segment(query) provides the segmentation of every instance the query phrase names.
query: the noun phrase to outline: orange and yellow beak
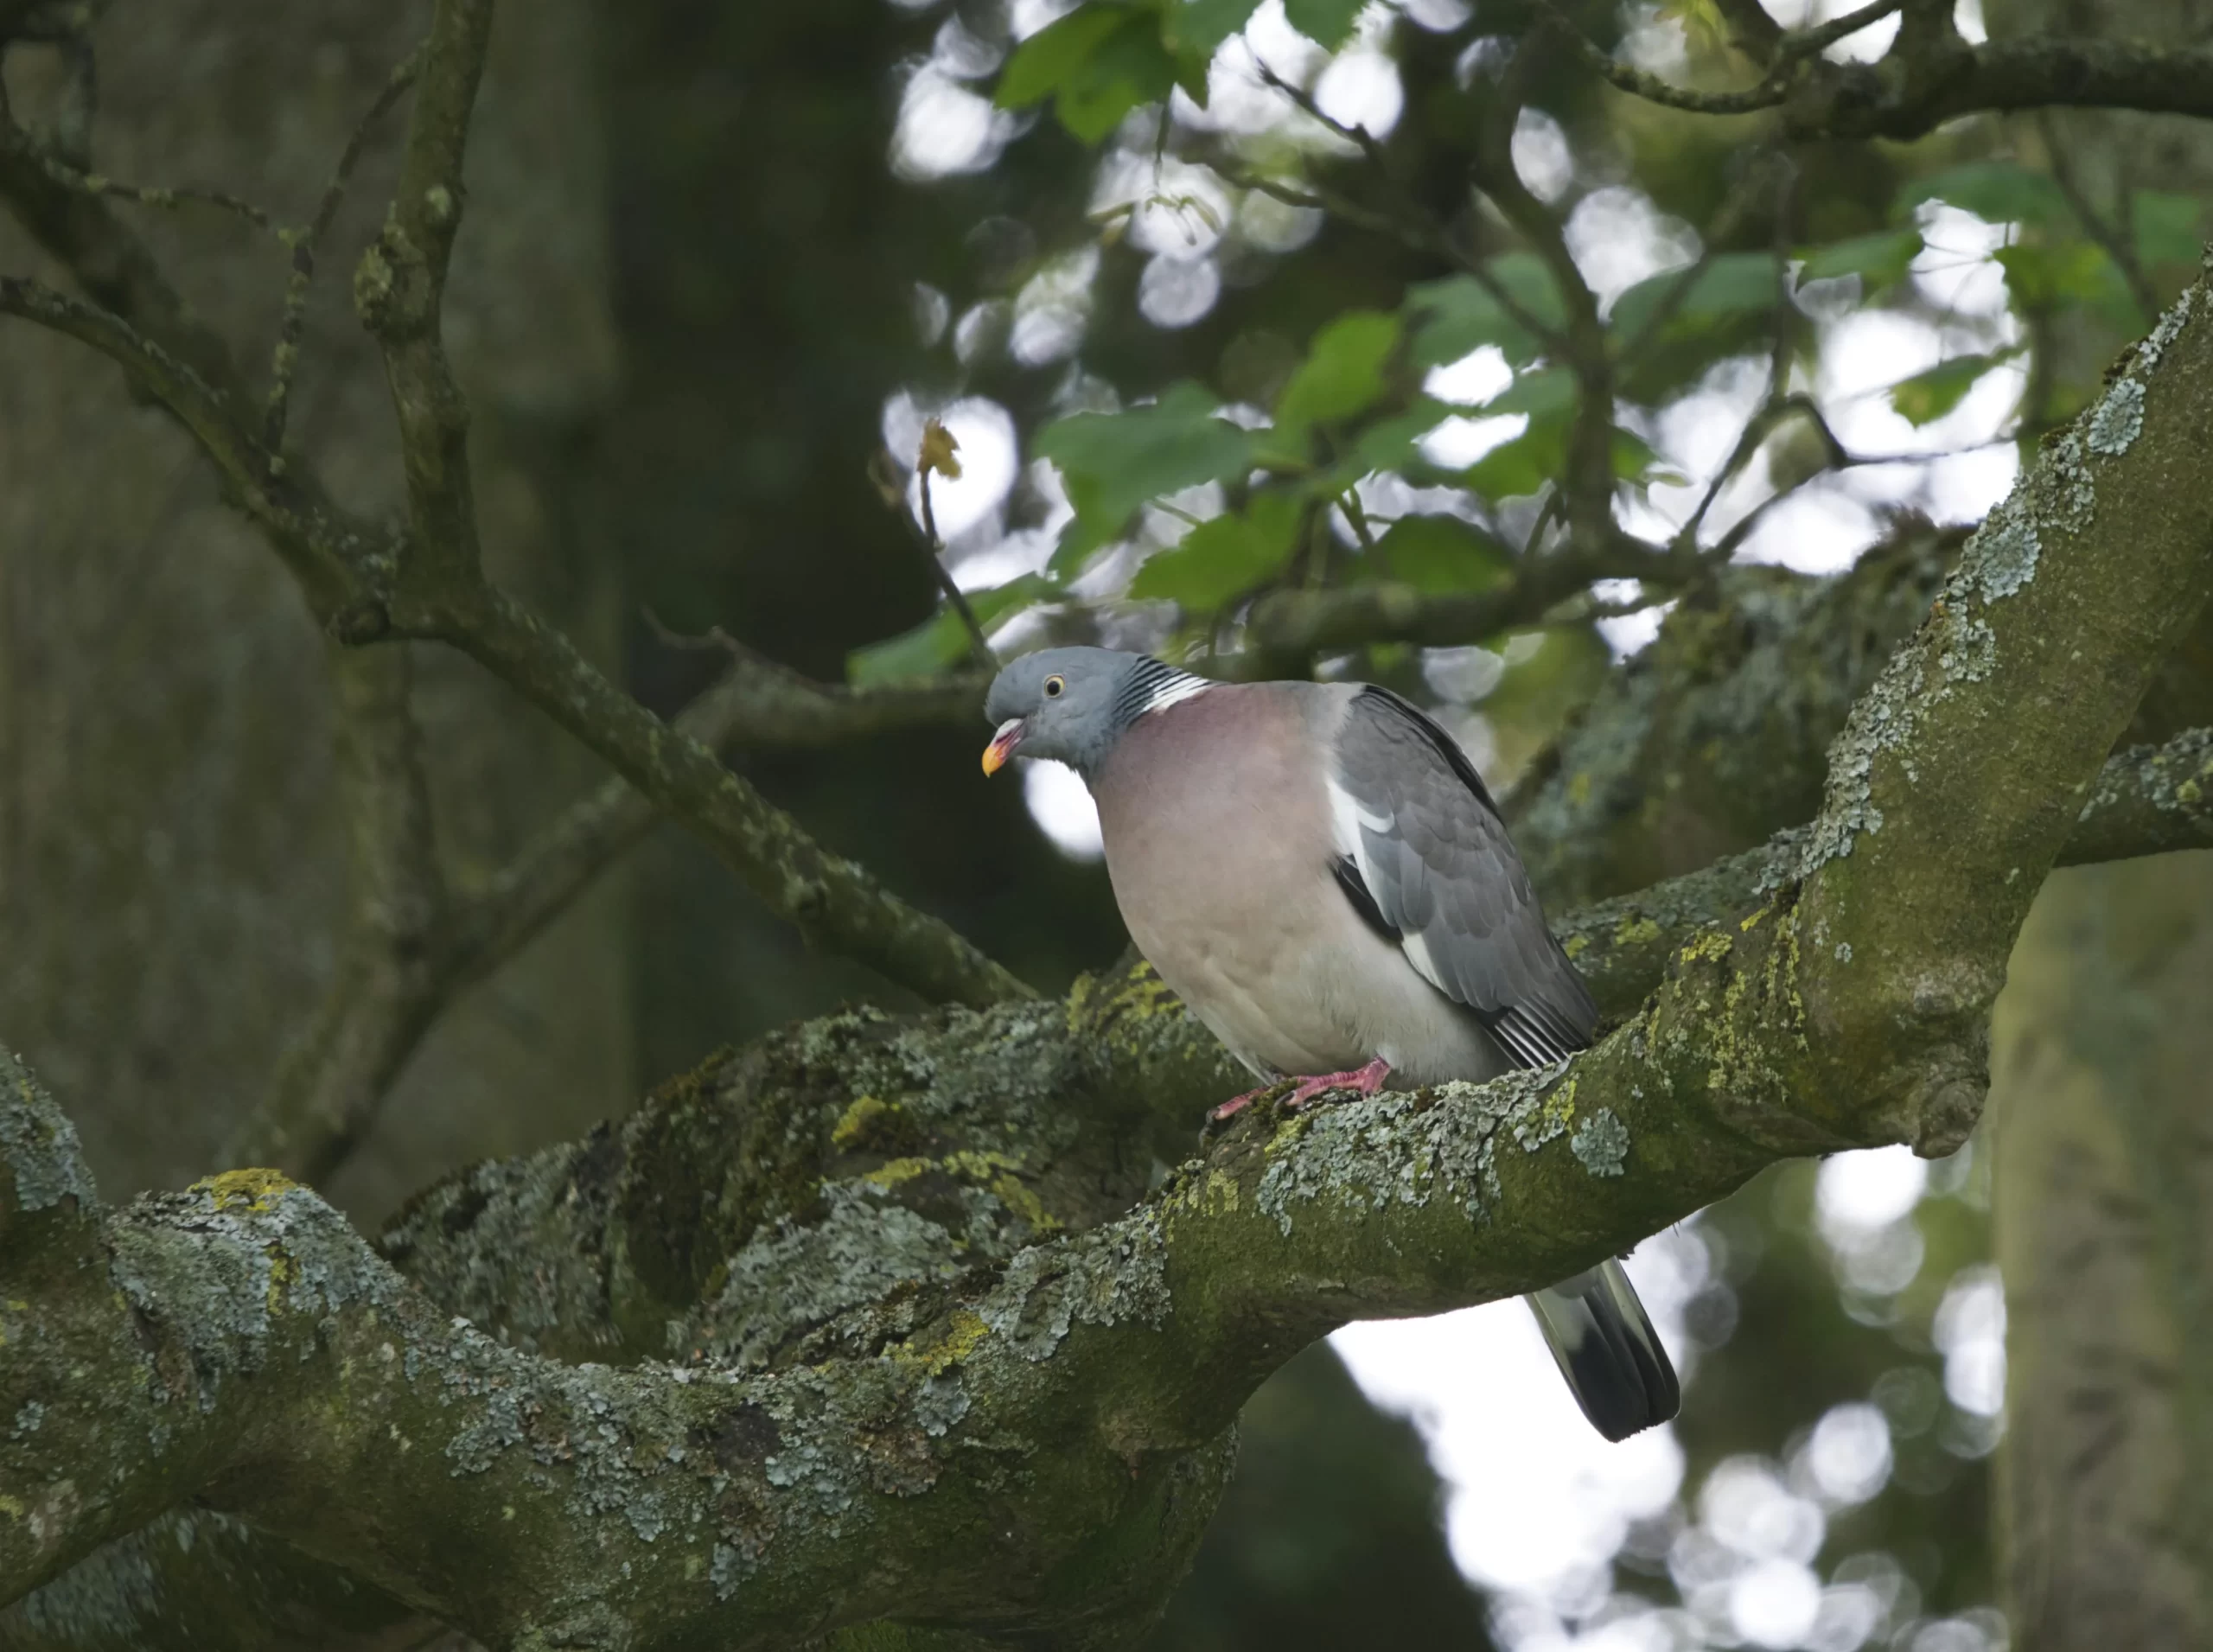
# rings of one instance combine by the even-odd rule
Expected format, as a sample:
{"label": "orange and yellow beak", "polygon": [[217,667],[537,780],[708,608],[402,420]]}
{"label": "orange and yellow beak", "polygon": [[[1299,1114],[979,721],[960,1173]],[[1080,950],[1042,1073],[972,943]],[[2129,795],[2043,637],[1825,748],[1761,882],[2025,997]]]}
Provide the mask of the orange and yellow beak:
{"label": "orange and yellow beak", "polygon": [[1004,765],[1022,739],[1024,730],[1023,719],[1012,718],[1001,724],[982,755],[981,763],[983,773],[988,777]]}

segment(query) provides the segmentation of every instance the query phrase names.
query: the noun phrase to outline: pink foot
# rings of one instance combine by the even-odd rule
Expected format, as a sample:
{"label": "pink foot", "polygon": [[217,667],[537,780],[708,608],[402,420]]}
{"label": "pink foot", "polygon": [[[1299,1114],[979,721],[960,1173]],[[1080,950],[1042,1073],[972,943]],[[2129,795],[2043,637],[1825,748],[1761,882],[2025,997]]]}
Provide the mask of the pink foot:
{"label": "pink foot", "polygon": [[1293,1111],[1318,1095],[1335,1089],[1349,1089],[1362,1096],[1372,1095],[1380,1089],[1391,1071],[1388,1063],[1378,1057],[1360,1068],[1302,1079],[1282,1105]]}
{"label": "pink foot", "polygon": [[[1302,1078],[1281,1104],[1288,1110],[1296,1110],[1320,1094],[1335,1089],[1349,1089],[1360,1095],[1372,1095],[1380,1088],[1391,1070],[1387,1063],[1379,1057],[1361,1068]],[[1234,1116],[1256,1100],[1271,1093],[1276,1086],[1265,1086],[1230,1099],[1209,1113],[1209,1123],[1219,1123]]]}

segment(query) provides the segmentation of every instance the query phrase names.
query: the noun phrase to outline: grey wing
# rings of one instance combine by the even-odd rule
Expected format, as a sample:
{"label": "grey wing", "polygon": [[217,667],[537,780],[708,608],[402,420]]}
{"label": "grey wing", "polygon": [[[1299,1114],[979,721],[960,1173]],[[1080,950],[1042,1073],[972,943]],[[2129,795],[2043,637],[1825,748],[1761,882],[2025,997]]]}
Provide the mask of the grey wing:
{"label": "grey wing", "polygon": [[1417,970],[1436,987],[1476,1012],[1506,1053],[1520,1066],[1543,1066],[1588,1046],[1598,1017],[1586,988],[1552,934],[1524,869],[1482,780],[1456,742],[1428,717],[1387,691],[1371,686],[1358,692],[1336,734],[1330,788],[1341,883],[1358,878],[1374,910],[1362,915],[1396,940]]}

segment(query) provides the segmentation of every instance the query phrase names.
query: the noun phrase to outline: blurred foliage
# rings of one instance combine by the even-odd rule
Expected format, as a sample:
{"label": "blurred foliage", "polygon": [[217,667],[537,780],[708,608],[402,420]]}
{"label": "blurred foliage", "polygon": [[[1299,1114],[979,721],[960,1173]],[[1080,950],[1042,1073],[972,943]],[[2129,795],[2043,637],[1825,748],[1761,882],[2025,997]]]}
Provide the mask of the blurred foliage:
{"label": "blurred foliage", "polygon": [[[2089,189],[2030,124],[1964,119],[1918,144],[1780,144],[1754,121],[1696,118],[1615,95],[1564,54],[1517,63],[1521,3],[1363,5],[1354,0],[761,0],[600,8],[596,45],[623,378],[609,405],[554,435],[563,542],[623,589],[627,682],[658,711],[689,698],[718,662],[668,638],[716,627],[807,672],[871,681],[943,670],[966,651],[871,461],[966,401],[1004,413],[1020,462],[1007,491],[947,549],[1001,648],[1098,639],[1224,664],[1267,596],[1392,583],[1425,598],[1508,592],[1562,547],[1558,497],[1582,392],[1558,341],[1573,315],[1556,256],[1469,188],[1482,136],[1511,81],[1519,169],[1585,269],[1622,265],[1601,323],[1611,386],[1600,492],[1653,558],[1642,583],[1569,591],[1451,649],[1392,641],[1269,665],[1388,681],[1445,716],[1502,788],[1585,710],[1615,655],[1599,613],[1680,597],[1690,612],[1765,504],[1811,488],[1843,500],[1853,454],[1812,416],[1840,327],[1876,315],[1929,344],[1872,391],[1936,450],[1991,434],[2030,442],[2094,392],[2098,369],[2186,275],[2210,224],[2203,200],[2165,188]],[[1685,1316],[1698,1355],[1678,1430],[1687,1466],[1674,1507],[1631,1531],[1610,1576],[1565,1615],[1593,1630],[1631,1594],[1663,1606],[1684,1643],[1730,1641],[1710,1589],[1740,1564],[1707,1544],[1725,1491],[1764,1487],[1819,1512],[1779,1548],[1879,1614],[1824,1629],[1837,1652],[1988,1601],[1986,1465],[1996,1426],[1946,1391],[1987,1241],[1987,1166],[1978,1150],[1936,1171],[1928,1198],[1876,1231],[1824,1225],[1814,1164],[1766,1176],[1692,1228],[1711,1265]],[[1316,1349],[1290,1364],[1247,1408],[1240,1475],[1158,1646],[1482,1645],[1483,1605],[1450,1567],[1414,1430],[1368,1411],[1331,1355]],[[1047,989],[1125,944],[1102,872],[1058,854],[1032,826],[1017,788],[976,775],[977,735],[947,730],[745,764],[773,799]],[[647,848],[629,917],[638,1069],[648,1075],[883,985],[766,921],[690,839],[664,830]],[[1746,83],[1714,0],[1635,9],[1567,7],[1604,48],[1649,51],[1687,86]],[[1893,1466],[1862,1498],[1823,1490],[1811,1465],[1826,1418],[1880,1413]],[[1735,419],[1717,454],[1680,451],[1681,415]],[[2015,402],[1972,428],[1950,424],[2000,373]],[[1500,1642],[1559,1630],[1495,1602]],[[524,1034],[539,1011],[506,984],[487,990]],[[1973,309],[1958,295],[1975,274],[1993,276],[2003,302]],[[1754,430],[1761,386],[1797,405]],[[1313,114],[1359,103],[1373,131]],[[1859,501],[1878,528],[1897,492]]]}
{"label": "blurred foliage", "polygon": [[[1309,658],[1267,654],[1264,667],[1385,680],[1438,710],[1503,787],[1583,713],[1615,656],[1604,615],[1686,596],[1710,605],[1712,577],[1793,494],[1844,505],[1872,542],[1915,492],[1855,480],[1891,459],[2038,435],[2082,403],[2101,364],[2186,277],[2208,220],[2199,198],[2128,186],[2099,197],[2025,124],[1970,119],[1916,145],[1783,144],[1750,122],[1693,118],[1612,94],[1559,54],[1520,61],[1522,8],[1311,0],[1109,0],[1007,11],[980,1],[929,10],[947,32],[909,73],[960,79],[1021,119],[921,187],[968,224],[971,237],[1016,252],[930,292],[947,318],[901,392],[923,412],[985,397],[1011,415],[1021,469],[998,513],[949,546],[1002,649],[1094,639],[1228,669],[1268,597],[1392,583],[1422,598],[1494,594],[1512,617],[1454,649],[1382,641]],[[1556,1601],[1497,1600],[1490,1631],[1500,1644],[1604,1632],[1645,1598],[1667,1645],[1742,1644],[1727,1586],[1763,1556],[1805,1566],[1824,1592],[1802,1643],[1837,1652],[1881,1640],[1965,1649],[1993,1644],[1986,1466],[2000,1425],[1946,1392],[1988,1255],[1987,1167],[1972,1150],[1936,1169],[1918,1207],[1868,1233],[1822,1214],[1813,1164],[1765,1177],[1693,1228],[1712,1269],[1686,1311],[1696,1362],[1678,1432],[1688,1461],[1674,1507],[1632,1531],[1606,1586]],[[1460,1588],[1435,1567],[1434,1492],[1310,1354],[1255,1400],[1240,1482],[1158,1644],[1479,1643]],[[1530,576],[1590,541],[1591,520],[1568,521],[1584,386],[1561,252],[1595,278],[1611,437],[1598,491],[1649,571],[1564,597]],[[1693,86],[1745,84],[1719,7],[1693,0],[1654,9],[1567,8],[1593,38]],[[954,666],[964,639],[943,613],[851,652],[856,679]],[[1470,189],[1501,98],[1522,99],[1512,161],[1551,231]],[[1799,1535],[1756,1553],[1713,1535],[1750,1506],[1798,1511]],[[1845,1496],[1814,1473],[1846,1442],[1887,1441],[1888,1467]],[[1896,414],[1879,452],[1851,447],[1845,416],[1868,401]],[[1388,1569],[1368,1533],[1404,1531],[1420,1562]],[[1874,361],[1838,360],[1846,336],[1885,341]],[[1381,73],[1394,92],[1362,102],[1342,88]],[[1690,410],[1726,434],[1684,445]],[[1894,331],[1846,333],[1878,314]]]}
{"label": "blurred foliage", "polygon": [[1192,1577],[1148,1645],[1151,1652],[1313,1652],[1361,1645],[1476,1649],[1486,1644],[1481,1597],[1457,1572],[1446,1550],[1438,1519],[1440,1493],[1413,1426],[1371,1409],[1328,1346],[1316,1345],[1296,1357],[1260,1389],[1240,1414],[1239,1470],[1202,1547]]}

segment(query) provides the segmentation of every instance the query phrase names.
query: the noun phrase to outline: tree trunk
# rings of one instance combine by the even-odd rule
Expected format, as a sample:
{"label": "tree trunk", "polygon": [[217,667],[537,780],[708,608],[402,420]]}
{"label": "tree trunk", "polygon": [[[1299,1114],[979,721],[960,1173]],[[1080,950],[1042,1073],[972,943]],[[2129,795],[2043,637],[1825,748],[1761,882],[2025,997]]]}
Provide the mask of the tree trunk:
{"label": "tree trunk", "polygon": [[1996,1244],[2008,1298],[2009,1419],[1997,1475],[2002,1577],[2017,1646],[2031,1652],[2090,1647],[2185,1647],[2213,1642],[2213,1119],[2205,1109],[2213,1045],[2206,985],[2213,979],[2213,856],[2200,852],[2058,873],[2044,889],[2015,954],[1993,1039]]}
{"label": "tree trunk", "polygon": [[[2213,1324],[2204,1314],[2213,1235],[2202,1217],[2213,1190],[2203,1115],[2213,1046],[2207,993],[2213,973],[2213,858],[2192,854],[2057,873],[2044,887],[2013,955],[1992,1029],[1994,1244],[2007,1294],[2008,1414],[1995,1474],[1998,1577],[2018,1652],[2060,1652],[2089,1646],[2196,1646],[2213,1642],[2213,1505],[2205,1490],[2213,1468]],[[2047,145],[2093,209],[2117,226],[2129,191],[2203,192],[2213,180],[2213,142],[2201,122],[2106,112],[2068,111],[2012,119],[2012,136],[2026,145]],[[2213,11],[2203,0],[2010,0],[1991,9],[1993,35],[2045,31],[2181,42],[2206,37]],[[2062,386],[2054,415],[2094,388],[2121,338],[2076,335],[2039,341],[2050,358],[2038,380]],[[2205,711],[2155,692],[2139,725],[2156,738]]]}

